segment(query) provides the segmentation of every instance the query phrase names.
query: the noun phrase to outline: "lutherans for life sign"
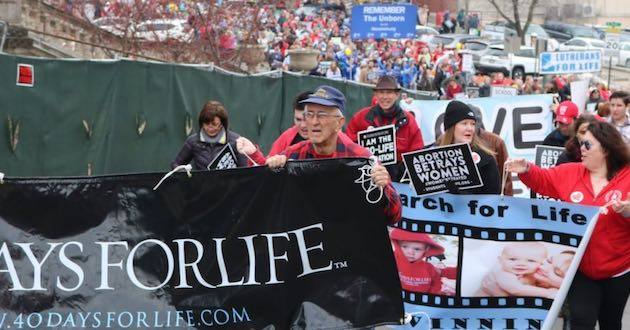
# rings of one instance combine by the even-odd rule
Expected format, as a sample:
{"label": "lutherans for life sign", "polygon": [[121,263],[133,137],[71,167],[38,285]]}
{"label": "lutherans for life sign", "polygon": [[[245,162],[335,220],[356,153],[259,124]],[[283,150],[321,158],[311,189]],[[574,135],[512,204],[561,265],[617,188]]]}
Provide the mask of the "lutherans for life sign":
{"label": "lutherans for life sign", "polygon": [[367,39],[371,38],[382,39],[392,39],[413,38],[416,36],[417,10],[417,6],[406,4],[371,4],[369,5],[359,5],[353,6],[351,16],[351,33],[352,39]]}
{"label": "lutherans for life sign", "polygon": [[228,142],[226,145],[219,153],[212,162],[208,165],[207,170],[218,170],[236,168],[238,167],[237,163],[237,159],[233,149]]}
{"label": "lutherans for life sign", "polygon": [[469,144],[460,144],[431,148],[403,154],[403,158],[406,168],[410,175],[411,183],[417,195],[425,195],[448,191],[456,191],[479,187],[483,185],[476,163],[481,157],[476,153],[472,153]]}
{"label": "lutherans for life sign", "polygon": [[382,165],[386,165],[395,164],[397,160],[396,157],[396,139],[395,134],[396,130],[394,125],[387,125],[358,132],[358,141],[360,145],[368,149],[372,154],[378,158]]}
{"label": "lutherans for life sign", "polygon": [[563,74],[574,73],[597,72],[601,71],[602,63],[602,52],[599,50],[584,50],[582,51],[547,52],[541,53],[539,57],[540,69],[540,74]]}

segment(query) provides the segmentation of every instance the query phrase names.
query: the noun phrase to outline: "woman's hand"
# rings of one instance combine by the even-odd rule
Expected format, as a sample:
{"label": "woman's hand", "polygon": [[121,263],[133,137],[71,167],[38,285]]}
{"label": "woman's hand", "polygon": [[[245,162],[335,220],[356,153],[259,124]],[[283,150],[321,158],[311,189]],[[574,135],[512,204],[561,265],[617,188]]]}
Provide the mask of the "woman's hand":
{"label": "woman's hand", "polygon": [[382,165],[377,163],[378,164],[375,164],[372,170],[371,177],[373,182],[378,186],[383,188],[391,183],[391,179],[389,174],[386,168]]}
{"label": "woman's hand", "polygon": [[257,148],[256,147],[251,141],[244,137],[239,137],[236,141],[236,143],[237,151],[242,154],[246,155],[250,155],[256,152]]}
{"label": "woman's hand", "polygon": [[616,200],[612,202],[611,206],[613,210],[614,211],[620,214],[625,217],[630,217],[630,192],[628,192],[625,200]]}
{"label": "woman's hand", "polygon": [[507,171],[519,174],[524,173],[526,173],[529,169],[529,163],[527,160],[523,159],[510,159],[504,163]]}

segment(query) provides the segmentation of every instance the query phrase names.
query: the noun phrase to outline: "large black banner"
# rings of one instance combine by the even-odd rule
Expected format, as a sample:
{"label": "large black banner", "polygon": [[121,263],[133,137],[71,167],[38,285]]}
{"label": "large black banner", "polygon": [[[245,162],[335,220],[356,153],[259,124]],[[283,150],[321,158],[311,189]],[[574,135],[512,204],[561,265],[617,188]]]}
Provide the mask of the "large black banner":
{"label": "large black banner", "polygon": [[85,178],[41,179],[6,179],[0,186],[0,323],[0,328],[203,328],[213,327],[255,329],[343,329],[398,322],[403,314],[400,285],[387,233],[383,202],[372,204],[366,201],[366,194],[360,183],[354,183],[362,174],[360,168],[368,163],[365,159],[290,162],[285,169],[275,172],[263,167],[207,172],[193,172],[192,178],[180,173],[166,180],[157,191],[151,190],[162,174],[147,174]]}

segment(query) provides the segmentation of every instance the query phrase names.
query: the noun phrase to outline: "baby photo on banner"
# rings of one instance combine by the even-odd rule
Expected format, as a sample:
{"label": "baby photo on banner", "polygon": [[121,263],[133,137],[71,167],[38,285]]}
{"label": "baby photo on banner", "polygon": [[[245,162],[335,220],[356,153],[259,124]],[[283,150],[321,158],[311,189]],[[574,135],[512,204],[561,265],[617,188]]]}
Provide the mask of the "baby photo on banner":
{"label": "baby photo on banner", "polygon": [[599,208],[553,201],[486,195],[455,195],[447,193],[419,196],[409,184],[394,184],[403,204],[402,219],[393,227],[389,228],[390,239],[398,270],[405,310],[405,324],[391,329],[550,329],[564,300],[596,220]]}

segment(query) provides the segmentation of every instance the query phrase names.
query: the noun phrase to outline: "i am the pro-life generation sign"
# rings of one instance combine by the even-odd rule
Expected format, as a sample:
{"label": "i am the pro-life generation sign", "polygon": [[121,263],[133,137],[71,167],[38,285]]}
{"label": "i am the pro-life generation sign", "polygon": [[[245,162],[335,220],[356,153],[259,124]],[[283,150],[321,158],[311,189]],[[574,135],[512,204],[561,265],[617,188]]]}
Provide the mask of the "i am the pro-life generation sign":
{"label": "i am the pro-life generation sign", "polygon": [[369,150],[372,154],[376,156],[383,165],[396,164],[396,131],[394,125],[387,125],[358,132],[358,143]]}

